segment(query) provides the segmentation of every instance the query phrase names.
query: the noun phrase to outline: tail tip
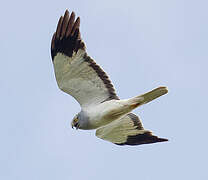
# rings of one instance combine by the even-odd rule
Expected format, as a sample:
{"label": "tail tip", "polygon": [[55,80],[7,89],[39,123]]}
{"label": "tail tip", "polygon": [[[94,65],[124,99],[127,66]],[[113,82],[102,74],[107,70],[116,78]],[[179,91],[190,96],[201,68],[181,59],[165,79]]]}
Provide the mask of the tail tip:
{"label": "tail tip", "polygon": [[164,86],[159,87],[157,89],[161,91],[162,93],[163,91],[163,95],[164,94],[168,93],[168,88]]}

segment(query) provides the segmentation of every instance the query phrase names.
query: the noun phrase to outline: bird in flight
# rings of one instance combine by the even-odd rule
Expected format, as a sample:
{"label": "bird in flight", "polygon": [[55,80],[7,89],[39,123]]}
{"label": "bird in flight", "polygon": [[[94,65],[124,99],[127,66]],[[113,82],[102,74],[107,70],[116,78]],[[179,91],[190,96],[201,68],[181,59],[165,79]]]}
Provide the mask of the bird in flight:
{"label": "bird in flight", "polygon": [[154,143],[168,141],[167,139],[154,136],[151,131],[144,129],[141,121],[135,114],[131,113],[132,110],[157,98],[167,93],[168,91],[166,87],[159,87],[149,92],[132,98],[120,100],[116,93],[114,88],[108,76],[95,62],[87,53],[85,45],[81,38],[79,27],[80,25],[80,20],[79,16],[75,21],[75,14],[73,11],[70,15],[68,10],[66,10],[64,16],[60,17],[55,33],[53,35],[51,43],[51,54],[57,83],[59,88],[66,93],[74,97],[79,103],[81,107],[81,111],[74,117],[71,123],[71,126],[77,129],[89,130],[96,129],[96,136],[104,140],[106,140],[118,145],[136,145]]}

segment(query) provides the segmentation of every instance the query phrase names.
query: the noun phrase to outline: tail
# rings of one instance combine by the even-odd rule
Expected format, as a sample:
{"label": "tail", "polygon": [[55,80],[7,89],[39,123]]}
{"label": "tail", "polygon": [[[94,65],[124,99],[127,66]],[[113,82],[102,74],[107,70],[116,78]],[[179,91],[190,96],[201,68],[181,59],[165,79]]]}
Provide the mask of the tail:
{"label": "tail", "polygon": [[146,93],[139,96],[137,96],[133,98],[129,99],[129,100],[132,105],[132,107],[133,109],[139,106],[147,103],[167,93],[168,91],[169,90],[165,87],[159,87],[151,91]]}
{"label": "tail", "polygon": [[117,106],[109,106],[111,107],[108,113],[106,114],[105,119],[109,119],[113,120],[117,119],[122,116],[126,114],[131,112],[131,111],[139,106],[147,103],[167,93],[168,91],[166,87],[159,87],[149,92],[139,96],[134,97],[129,99],[121,100],[115,100],[118,102]]}

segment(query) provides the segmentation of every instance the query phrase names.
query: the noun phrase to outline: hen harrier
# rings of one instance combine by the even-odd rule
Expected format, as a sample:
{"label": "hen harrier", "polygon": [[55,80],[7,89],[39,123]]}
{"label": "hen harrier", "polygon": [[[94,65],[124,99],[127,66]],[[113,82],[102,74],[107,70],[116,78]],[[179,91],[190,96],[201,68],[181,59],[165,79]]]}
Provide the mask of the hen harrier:
{"label": "hen harrier", "polygon": [[80,20],[79,16],[75,21],[75,13],[73,12],[69,15],[68,9],[66,10],[64,16],[61,16],[58,23],[56,31],[53,36],[51,44],[51,54],[54,67],[55,75],[58,86],[61,90],[73,96],[79,103],[81,107],[81,111],[74,118],[71,123],[71,126],[76,128],[85,130],[96,129],[96,136],[102,139],[109,141],[118,145],[136,145],[160,142],[167,141],[167,139],[157,137],[153,135],[151,131],[144,129],[141,122],[137,116],[130,111],[157,98],[167,93],[168,91],[166,87],[160,87],[142,95],[131,98],[130,99],[120,100],[115,91],[111,82],[105,72],[87,55],[84,43],[81,38],[79,28],[80,24]]}

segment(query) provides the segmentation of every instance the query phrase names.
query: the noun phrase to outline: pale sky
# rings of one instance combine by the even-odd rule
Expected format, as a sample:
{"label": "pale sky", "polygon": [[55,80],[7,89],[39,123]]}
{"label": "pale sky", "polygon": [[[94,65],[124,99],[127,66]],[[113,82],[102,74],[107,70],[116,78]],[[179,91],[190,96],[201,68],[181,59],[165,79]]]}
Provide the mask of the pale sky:
{"label": "pale sky", "polygon": [[[208,37],[208,2],[204,0],[170,0],[125,1],[117,0],[111,1],[81,0],[71,1],[67,0],[53,1],[45,0],[27,1],[21,0],[17,1],[3,1],[0,8],[0,46],[1,52],[0,91],[1,97],[0,106],[1,110],[0,117],[0,180],[82,180],[86,179],[93,180],[120,179],[165,180],[186,179],[190,180],[203,179],[208,179],[208,158],[207,131],[208,121],[207,117],[208,85],[208,53],[207,49]],[[50,41],[60,16],[64,14],[66,8],[76,13],[81,19],[81,34],[86,45],[88,54],[107,72],[115,87],[120,98],[129,98],[143,93],[159,86],[167,86],[169,90],[168,94],[134,111],[141,119],[145,128],[151,130],[158,136],[169,139],[169,142],[137,146],[117,146],[109,142],[99,139],[94,135],[95,131],[72,130],[70,123],[75,114],[80,111],[79,105],[73,98],[59,90],[56,83],[50,53]]]}

